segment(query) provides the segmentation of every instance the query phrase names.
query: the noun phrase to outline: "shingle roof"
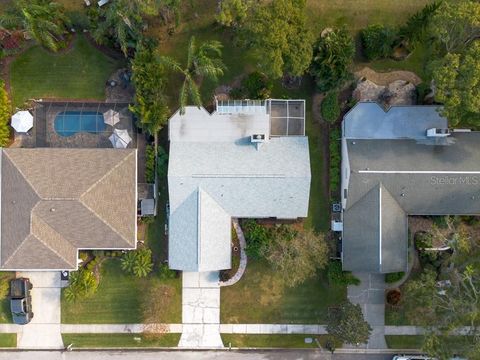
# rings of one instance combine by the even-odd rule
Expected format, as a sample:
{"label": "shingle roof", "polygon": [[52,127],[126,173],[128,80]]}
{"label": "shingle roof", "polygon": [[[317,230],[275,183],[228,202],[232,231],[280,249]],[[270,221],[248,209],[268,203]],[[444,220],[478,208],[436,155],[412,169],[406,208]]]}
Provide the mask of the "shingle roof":
{"label": "shingle roof", "polygon": [[1,250],[0,261],[2,269],[74,269],[77,265],[77,249],[134,248],[136,243],[136,150],[98,149],[54,149],[48,148],[26,149],[11,148],[1,150]]}
{"label": "shingle roof", "polygon": [[[262,115],[250,114],[244,119],[248,123],[255,123],[258,129],[244,131],[239,114],[229,115],[212,115],[209,121],[225,124],[231,119],[234,127],[229,127],[228,136],[224,137],[214,133],[214,127],[211,128],[211,142],[202,130],[198,132],[199,140],[195,142],[195,134],[203,125],[195,116],[189,118],[191,108],[187,107],[185,116],[181,118],[178,114],[170,120],[171,129],[176,129],[171,137],[168,175],[170,208],[169,229],[169,264],[171,268],[188,271],[217,270],[230,268],[230,217],[247,218],[273,217],[290,219],[307,216],[310,186],[310,163],[307,137],[302,136],[288,137],[272,137],[258,149],[250,140],[250,131],[258,131],[264,121],[269,122],[269,118]],[[199,205],[198,197],[199,192],[202,200]],[[190,134],[186,138],[180,134]]]}
{"label": "shingle roof", "polygon": [[[420,132],[417,126],[432,126],[430,115],[423,117],[436,108],[410,107],[393,107],[388,113],[396,114],[394,119],[386,120],[382,114],[381,119],[373,118],[363,118],[365,104],[360,104],[360,113],[356,113],[357,106],[345,117],[343,125],[344,134],[350,132],[350,139],[343,138],[343,154],[342,195],[344,207],[344,223],[343,244],[344,268],[348,270],[390,272],[406,270],[407,258],[407,215],[443,215],[480,214],[480,141],[480,132],[453,132],[449,138],[453,140],[449,145],[430,145],[418,141]],[[389,138],[390,134],[385,134],[380,122],[384,120],[395,126],[395,121],[399,121],[400,127],[396,133],[401,134],[401,128],[411,126],[417,130],[406,129],[406,137]],[[382,207],[375,211],[365,200],[372,191],[381,188],[388,197],[382,197]],[[368,226],[374,219],[366,218],[361,209],[372,216],[381,219],[386,232],[380,235],[374,226]],[[378,253],[370,251],[373,245],[376,249],[382,248],[383,258],[381,262]],[[364,132],[357,126],[362,121],[366,124]],[[352,138],[351,123],[355,123],[355,137]],[[373,126],[379,126],[379,131],[375,132]],[[373,127],[368,121],[372,119]]]}

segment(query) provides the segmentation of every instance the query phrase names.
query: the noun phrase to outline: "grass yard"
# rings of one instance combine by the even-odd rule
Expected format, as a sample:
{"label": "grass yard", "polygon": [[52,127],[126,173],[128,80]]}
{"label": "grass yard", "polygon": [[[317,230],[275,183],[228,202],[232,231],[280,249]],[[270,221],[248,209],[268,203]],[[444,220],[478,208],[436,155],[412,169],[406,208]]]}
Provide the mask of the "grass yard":
{"label": "grass yard", "polygon": [[316,324],[325,322],[328,307],[344,301],[346,297],[346,287],[332,287],[328,285],[326,277],[323,273],[294,288],[282,289],[282,281],[266,262],[250,260],[242,279],[235,285],[221,288],[221,323],[297,323]]}
{"label": "grass yard", "polygon": [[15,348],[17,345],[17,334],[15,333],[0,333],[0,348]]}
{"label": "grass yard", "polygon": [[20,107],[27,99],[49,97],[73,99],[88,99],[103,100],[105,96],[105,82],[114,71],[121,66],[119,62],[105,55],[92,46],[83,35],[77,35],[72,48],[56,55],[39,46],[33,46],[17,57],[10,65],[10,77],[11,93],[13,106]]}
{"label": "grass yard", "polygon": [[62,323],[93,323],[97,324],[122,323],[143,323],[143,317],[141,308],[142,298],[150,288],[156,285],[163,284],[169,287],[173,295],[167,303],[162,314],[156,314],[158,323],[181,323],[181,278],[160,281],[153,272],[149,277],[141,279],[125,274],[120,267],[120,261],[116,259],[106,261],[102,266],[102,274],[99,287],[95,295],[90,298],[74,303],[68,303],[62,295]]}
{"label": "grass yard", "polygon": [[[421,349],[423,342],[424,337],[421,335],[386,335],[385,338],[388,348],[393,349]],[[441,337],[441,341],[449,347],[452,351],[457,352],[461,350],[461,342],[467,340],[471,340],[464,336],[450,336],[448,337]]]}
{"label": "grass yard", "polygon": [[[242,348],[318,348],[318,345],[315,340],[311,343],[306,343],[305,338],[317,339],[320,343],[322,347],[325,347],[327,342],[333,338],[327,335],[287,334],[289,335],[278,334],[269,335],[261,334],[242,335],[238,334],[221,334],[222,339],[225,347]],[[335,347],[338,348],[342,346],[341,342],[335,341]]]}
{"label": "grass yard", "polygon": [[73,343],[73,348],[123,348],[148,347],[177,347],[181,334],[173,333],[161,334],[157,335],[151,334],[133,334],[111,333],[109,334],[62,334],[63,343],[66,346]]}

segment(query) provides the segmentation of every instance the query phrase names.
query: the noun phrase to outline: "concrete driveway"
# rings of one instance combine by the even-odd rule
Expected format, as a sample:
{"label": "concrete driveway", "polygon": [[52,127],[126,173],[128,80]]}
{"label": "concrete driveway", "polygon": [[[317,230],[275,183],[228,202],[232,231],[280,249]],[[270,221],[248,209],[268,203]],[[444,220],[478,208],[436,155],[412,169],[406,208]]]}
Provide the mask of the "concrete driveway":
{"label": "concrete driveway", "polygon": [[25,349],[62,349],[63,345],[60,328],[61,320],[61,280],[60,271],[54,272],[17,272],[17,277],[25,277],[29,278],[33,286],[32,293],[32,307],[34,314],[32,321],[28,324],[20,327],[20,331],[17,334],[17,347]]}

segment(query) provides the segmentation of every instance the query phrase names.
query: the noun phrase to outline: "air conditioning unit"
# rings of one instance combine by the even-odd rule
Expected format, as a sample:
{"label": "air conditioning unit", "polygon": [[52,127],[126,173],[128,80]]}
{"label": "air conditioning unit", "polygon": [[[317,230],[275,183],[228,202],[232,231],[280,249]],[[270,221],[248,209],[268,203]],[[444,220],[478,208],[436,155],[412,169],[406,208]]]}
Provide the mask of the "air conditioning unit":
{"label": "air conditioning unit", "polygon": [[450,135],[450,130],[446,128],[429,128],[431,129],[427,129],[427,137],[446,137]]}

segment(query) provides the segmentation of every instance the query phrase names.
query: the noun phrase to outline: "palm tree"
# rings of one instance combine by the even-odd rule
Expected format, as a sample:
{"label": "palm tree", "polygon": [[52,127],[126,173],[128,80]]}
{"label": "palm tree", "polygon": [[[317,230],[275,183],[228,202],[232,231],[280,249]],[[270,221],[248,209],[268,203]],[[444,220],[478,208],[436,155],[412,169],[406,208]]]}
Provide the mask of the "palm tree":
{"label": "palm tree", "polygon": [[59,44],[63,39],[63,35],[66,31],[66,26],[68,20],[63,11],[63,7],[59,4],[49,0],[16,0],[13,6],[7,10],[4,14],[0,15],[0,26],[8,28],[20,28],[27,32],[30,37],[34,39],[40,44],[53,51],[59,50]]}
{"label": "palm tree", "polygon": [[184,114],[189,99],[199,108],[202,104],[198,82],[202,77],[216,81],[218,77],[223,75],[226,68],[221,59],[220,60],[222,45],[219,41],[207,41],[198,47],[196,46],[195,37],[192,36],[189,43],[187,57],[187,62],[185,67],[175,60],[167,56],[160,57],[162,63],[175,72],[182,75],[184,79],[180,91],[179,99],[180,107],[180,114]]}

